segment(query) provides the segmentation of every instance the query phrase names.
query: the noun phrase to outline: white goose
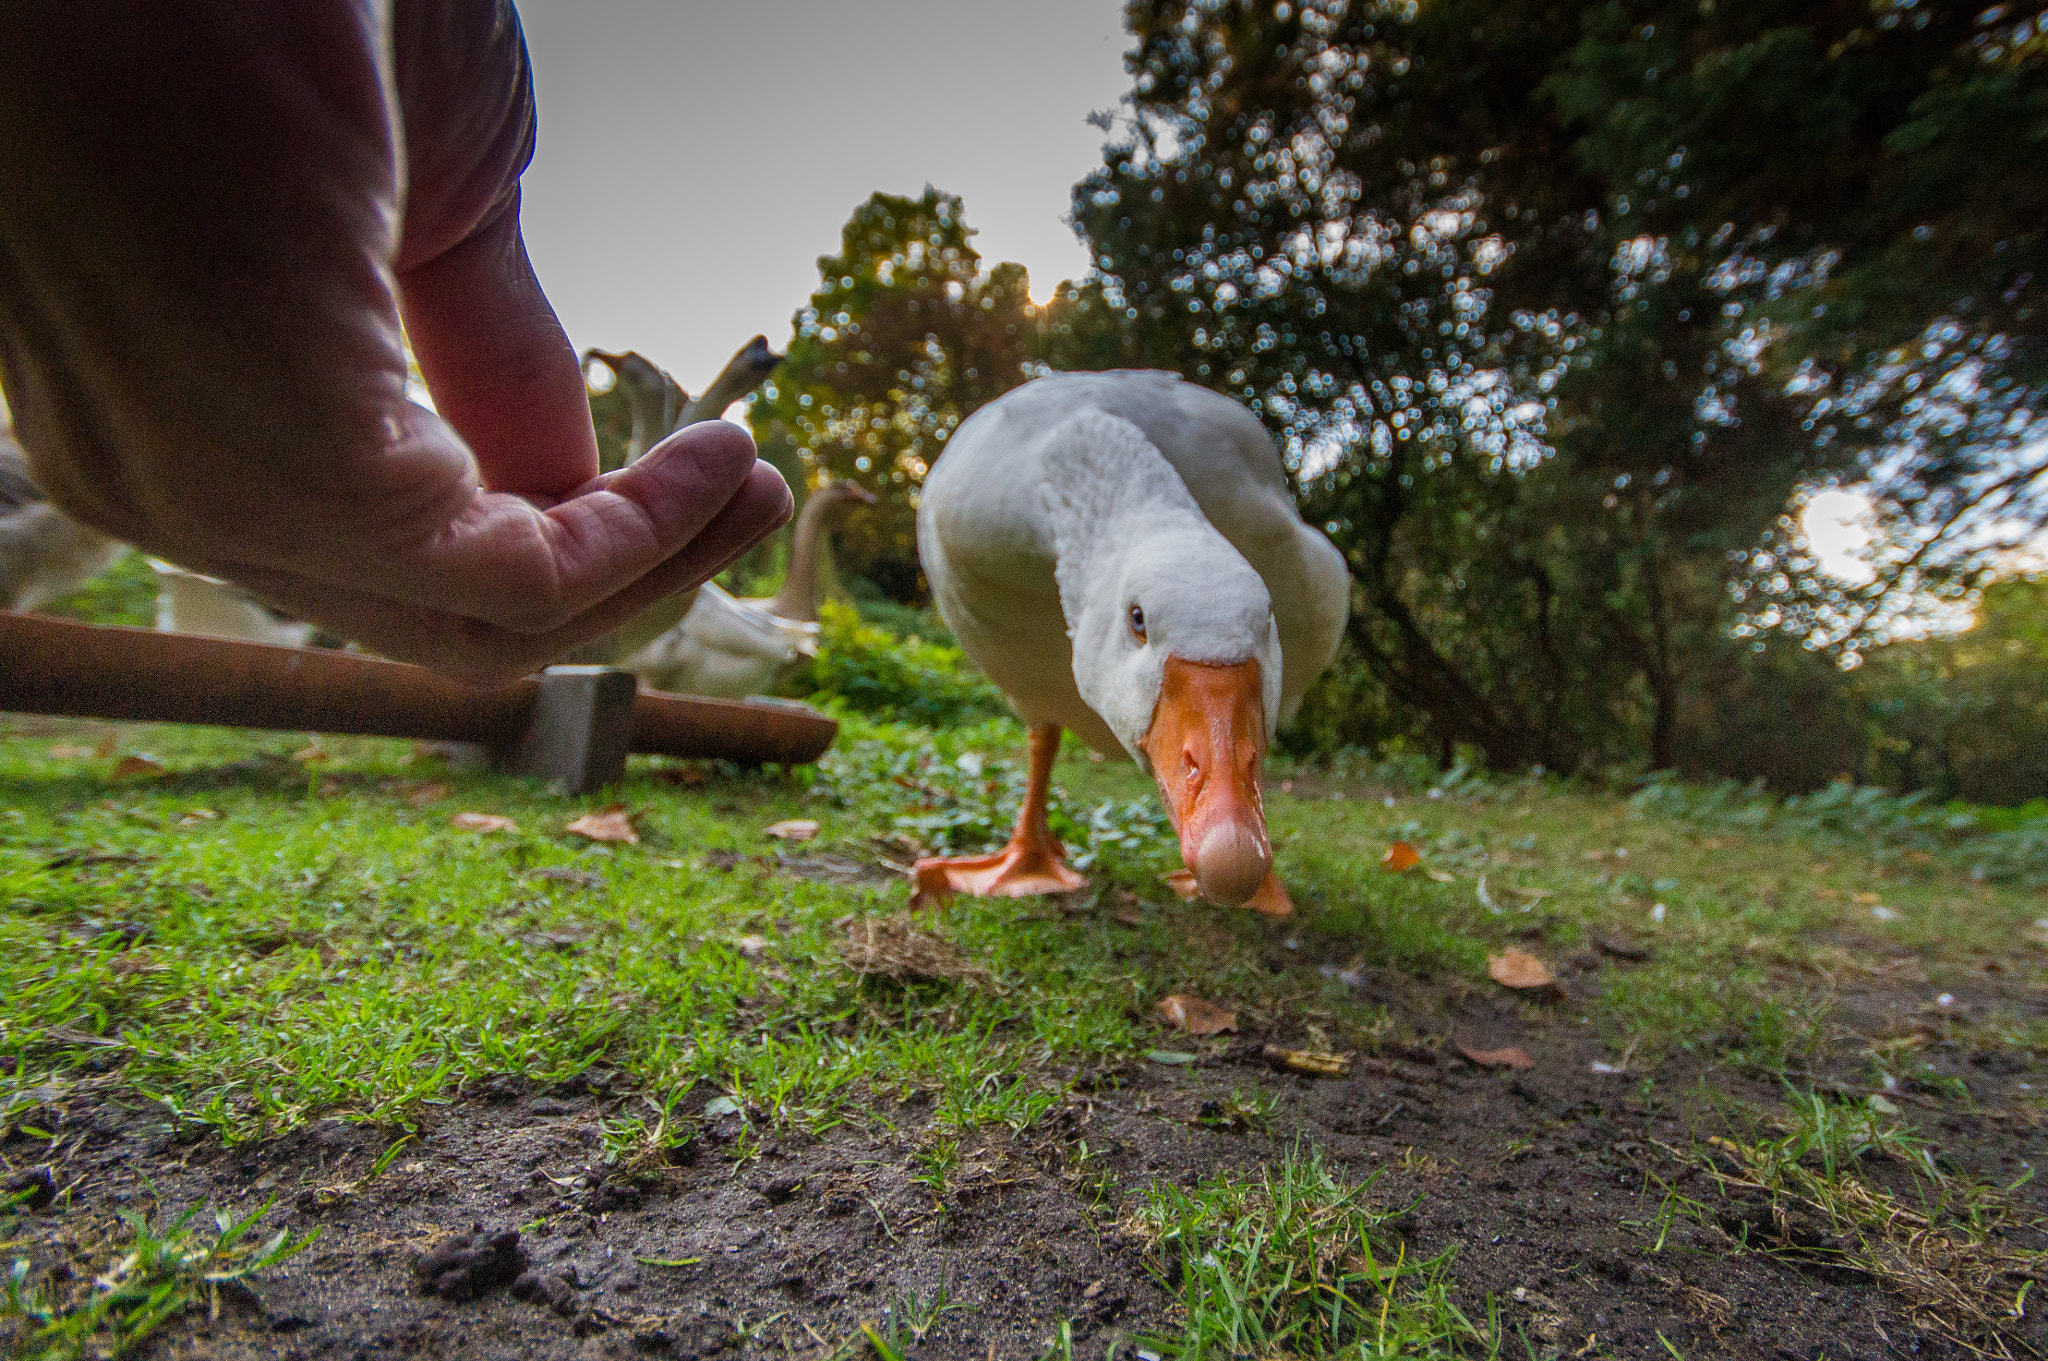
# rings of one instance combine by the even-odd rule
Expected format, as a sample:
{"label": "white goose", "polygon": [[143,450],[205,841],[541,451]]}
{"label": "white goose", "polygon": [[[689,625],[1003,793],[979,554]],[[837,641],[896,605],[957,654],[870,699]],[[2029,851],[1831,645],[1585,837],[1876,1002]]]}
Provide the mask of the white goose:
{"label": "white goose", "polygon": [[632,652],[617,664],[637,674],[650,688],[729,698],[761,694],[772,688],[786,667],[817,650],[820,557],[828,518],[836,509],[852,503],[874,504],[875,496],[855,483],[839,480],[816,490],[806,501],[793,529],[790,561],[782,587],[774,597],[736,599],[713,583],[704,583],[683,619]]}
{"label": "white goose", "polygon": [[129,547],[84,525],[60,511],[44,497],[31,478],[26,460],[9,427],[0,421],[0,610],[35,610],[68,593],[113,565]]}
{"label": "white goose", "polygon": [[992,855],[918,862],[918,900],[933,901],[952,891],[1021,896],[1080,888],[1046,823],[1045,799],[1062,729],[1071,729],[1098,750],[1123,749],[1155,778],[1179,836],[1186,870],[1177,887],[1279,916],[1293,910],[1272,869],[1258,780],[1268,735],[1293,716],[1309,684],[1334,659],[1348,612],[1348,575],[1341,554],[1296,512],[1276,449],[1256,417],[1228,398],[1164,372],[1120,371],[1043,377],[1001,397],[961,425],[924,483],[918,522],[921,557],[939,612],[965,651],[1007,695],[1029,727],[1030,782],[1010,843]]}

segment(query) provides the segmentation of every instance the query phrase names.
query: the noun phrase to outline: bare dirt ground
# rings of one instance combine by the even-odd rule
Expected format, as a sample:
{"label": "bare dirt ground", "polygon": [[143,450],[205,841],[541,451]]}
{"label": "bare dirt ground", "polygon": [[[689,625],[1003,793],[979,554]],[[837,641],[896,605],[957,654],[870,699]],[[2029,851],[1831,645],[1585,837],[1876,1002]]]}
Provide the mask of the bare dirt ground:
{"label": "bare dirt ground", "polygon": [[[1331,1080],[1275,1072],[1256,1033],[1197,1063],[1081,1073],[1065,1106],[1024,1133],[966,1137],[942,1188],[920,1179],[916,1151],[937,1134],[919,1105],[881,1107],[875,1132],[748,1135],[745,1114],[711,1115],[672,1163],[633,1183],[605,1176],[597,1120],[628,1102],[603,1080],[542,1092],[503,1080],[438,1107],[380,1177],[361,1181],[392,1136],[330,1119],[265,1144],[176,1143],[148,1109],[78,1097],[39,1116],[60,1138],[52,1169],[72,1208],[40,1232],[84,1238],[110,1213],[154,1203],[248,1208],[276,1196],[269,1224],[322,1232],[311,1249],[158,1344],[162,1357],[845,1357],[870,1355],[861,1325],[909,1314],[927,1330],[913,1357],[1041,1358],[1067,1319],[1075,1356],[1136,1355],[1131,1337],[1169,1329],[1175,1303],[1126,1217],[1130,1187],[1258,1167],[1310,1145],[1383,1205],[1417,1204],[1393,1225],[1410,1260],[1455,1247],[1458,1304],[1476,1321],[1495,1303],[1504,1355],[1785,1359],[1965,1356],[1969,1352],[1860,1273],[1786,1260],[1767,1249],[1787,1233],[1762,1204],[1725,1197],[1680,1153],[1730,1098],[1767,1104],[1781,1093],[1718,1070],[1708,1087],[1668,1064],[1647,1100],[1640,1074],[1594,1072],[1600,1054],[1568,1013],[1459,988],[1446,995],[1394,975],[1369,971],[1358,985],[1438,1041],[1387,1049]],[[2045,1152],[2028,1094],[2039,1075],[2026,1057],[1937,1039],[1927,1050],[1930,1078],[1952,1070],[1974,1093],[1973,1109],[1956,1105],[1932,1081],[1898,1095],[1930,1137],[1986,1178],[2009,1183]],[[1874,988],[1840,999],[1844,1017],[1897,1026],[1907,998]],[[1521,1045],[1535,1064],[1521,1073],[1481,1069],[1456,1054],[1458,1046]],[[2004,1341],[2016,1354],[2048,1348],[2048,1329],[2027,1318]],[[496,1250],[461,1260],[446,1245],[458,1234],[500,1235]],[[2012,999],[1989,977],[1981,997],[1957,997],[1950,1017]],[[1714,1207],[1711,1217],[1662,1214],[1671,1194]],[[1274,1098],[1263,1120],[1231,1114]],[[2019,1193],[2030,1210],[2048,1209],[2031,1185]]]}

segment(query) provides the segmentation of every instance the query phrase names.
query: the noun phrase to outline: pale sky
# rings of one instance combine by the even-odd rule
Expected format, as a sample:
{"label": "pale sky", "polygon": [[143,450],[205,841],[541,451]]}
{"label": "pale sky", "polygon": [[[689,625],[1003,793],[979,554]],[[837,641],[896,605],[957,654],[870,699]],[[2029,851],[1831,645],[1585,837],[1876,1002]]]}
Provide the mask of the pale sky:
{"label": "pale sky", "polygon": [[577,348],[638,349],[696,392],[736,349],[759,332],[780,349],[790,337],[790,318],[818,284],[816,257],[837,251],[840,230],[853,208],[875,190],[915,196],[928,183],[961,196],[985,263],[1014,259],[1029,268],[1034,297],[1087,270],[1087,257],[1065,222],[1071,185],[1099,163],[1103,135],[1085,121],[1091,111],[1113,107],[1128,88],[1119,0],[731,0],[717,5],[623,0],[522,0],[519,6],[535,71],[540,115],[538,153],[524,180],[523,229],[540,278]]}

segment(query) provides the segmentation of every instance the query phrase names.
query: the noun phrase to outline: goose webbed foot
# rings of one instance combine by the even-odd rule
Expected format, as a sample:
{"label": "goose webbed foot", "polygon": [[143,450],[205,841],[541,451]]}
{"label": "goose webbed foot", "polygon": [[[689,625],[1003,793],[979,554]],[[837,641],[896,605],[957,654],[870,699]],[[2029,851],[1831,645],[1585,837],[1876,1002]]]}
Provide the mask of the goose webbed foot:
{"label": "goose webbed foot", "polygon": [[1070,892],[1085,887],[1088,880],[1064,865],[1057,842],[1015,836],[1001,850],[984,856],[920,859],[913,868],[915,886],[910,906],[916,908],[940,903],[953,893],[1017,897]]}

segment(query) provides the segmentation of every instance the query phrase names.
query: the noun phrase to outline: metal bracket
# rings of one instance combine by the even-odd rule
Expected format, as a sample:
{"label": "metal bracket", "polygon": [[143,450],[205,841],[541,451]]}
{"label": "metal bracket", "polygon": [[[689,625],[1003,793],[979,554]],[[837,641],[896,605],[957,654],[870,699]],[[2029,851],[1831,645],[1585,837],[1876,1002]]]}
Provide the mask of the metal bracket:
{"label": "metal bracket", "polygon": [[527,731],[515,742],[492,751],[492,765],[500,771],[543,778],[573,793],[585,793],[622,781],[632,741],[637,680],[632,672],[601,666],[559,666],[546,669],[539,677],[539,693]]}

